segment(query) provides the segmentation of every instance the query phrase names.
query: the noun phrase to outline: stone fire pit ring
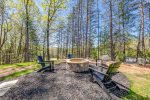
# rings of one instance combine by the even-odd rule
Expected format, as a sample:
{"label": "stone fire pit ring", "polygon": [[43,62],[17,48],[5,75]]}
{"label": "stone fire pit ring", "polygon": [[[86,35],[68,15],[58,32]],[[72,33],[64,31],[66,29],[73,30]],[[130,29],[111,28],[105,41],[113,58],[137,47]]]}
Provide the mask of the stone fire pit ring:
{"label": "stone fire pit ring", "polygon": [[77,72],[84,72],[88,71],[89,64],[89,60],[81,58],[74,58],[70,59],[67,59],[66,61],[72,71]]}

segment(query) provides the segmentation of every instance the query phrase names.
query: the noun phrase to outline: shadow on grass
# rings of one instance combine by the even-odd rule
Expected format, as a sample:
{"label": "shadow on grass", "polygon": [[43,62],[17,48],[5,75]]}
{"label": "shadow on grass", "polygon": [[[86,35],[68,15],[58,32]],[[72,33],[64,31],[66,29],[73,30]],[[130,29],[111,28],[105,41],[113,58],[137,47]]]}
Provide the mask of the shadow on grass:
{"label": "shadow on grass", "polygon": [[15,64],[16,68],[17,67],[25,66],[23,64]]}
{"label": "shadow on grass", "polygon": [[123,96],[123,100],[127,100],[125,99],[130,100],[150,100],[150,97],[147,96],[145,97],[141,95],[134,92],[135,91],[130,90],[128,95],[124,97]]}
{"label": "shadow on grass", "polygon": [[[150,97],[148,96],[145,97],[141,95],[136,93],[130,89],[126,87],[121,84],[117,83],[119,85],[124,88],[122,89],[120,89],[119,92],[120,93],[123,95],[117,96],[119,94],[116,95],[115,93],[116,96],[123,99],[124,100],[150,100]],[[127,93],[128,94],[122,94],[121,90],[122,91],[123,91]]]}
{"label": "shadow on grass", "polygon": [[123,100],[150,100],[150,97],[147,96],[145,97],[141,95],[136,93],[130,89],[129,90],[128,92],[126,89],[121,89],[119,90],[117,91],[119,92],[115,92],[113,91],[112,93],[119,98]]}
{"label": "shadow on grass", "polygon": [[15,67],[21,67],[30,66],[32,64],[21,64],[17,63],[19,64],[15,64]]}
{"label": "shadow on grass", "polygon": [[0,81],[1,81],[14,78],[18,77],[22,75],[28,74],[34,71],[32,70],[22,70],[24,71],[15,72],[7,76],[1,78]]}

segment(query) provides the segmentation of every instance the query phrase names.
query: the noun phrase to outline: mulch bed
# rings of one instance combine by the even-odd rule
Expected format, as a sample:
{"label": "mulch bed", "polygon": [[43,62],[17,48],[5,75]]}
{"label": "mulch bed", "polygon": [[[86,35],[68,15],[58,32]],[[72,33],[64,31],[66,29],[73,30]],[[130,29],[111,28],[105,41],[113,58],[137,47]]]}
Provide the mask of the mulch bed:
{"label": "mulch bed", "polygon": [[55,65],[55,72],[51,73],[49,72],[41,73],[37,73],[35,72],[28,75],[25,75],[19,78],[19,82],[13,87],[2,97],[0,97],[0,100],[2,99],[3,100],[109,100],[113,98],[115,100],[120,98],[128,93],[129,83],[128,79],[121,73],[119,73],[113,76],[113,80],[114,80],[120,84],[119,86],[121,89],[120,91],[116,90],[115,92],[115,90],[111,92],[111,98],[106,94],[98,84],[94,83],[91,81],[91,77],[89,73],[75,73],[70,70],[68,65],[64,63],[62,63],[58,65]]}

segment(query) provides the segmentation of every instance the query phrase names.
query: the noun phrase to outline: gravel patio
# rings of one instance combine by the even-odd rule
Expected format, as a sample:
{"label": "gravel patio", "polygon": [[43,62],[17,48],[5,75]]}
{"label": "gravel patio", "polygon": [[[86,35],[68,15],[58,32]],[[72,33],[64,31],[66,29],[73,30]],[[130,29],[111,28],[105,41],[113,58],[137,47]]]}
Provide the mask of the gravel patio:
{"label": "gravel patio", "polygon": [[97,83],[93,83],[91,80],[91,77],[89,73],[75,73],[70,70],[68,65],[65,63],[60,63],[62,64],[55,65],[55,72],[51,73],[50,72],[40,73],[36,73],[36,72],[20,77],[19,80],[16,85],[9,90],[4,96],[0,97],[0,100],[108,100],[113,99],[115,100],[120,98],[123,96],[127,95],[129,86],[130,86],[128,79],[121,73],[116,73],[118,74],[114,75],[112,79],[120,84],[122,84],[118,86],[122,89],[120,91],[116,90],[113,90],[111,94],[111,97],[107,95]]}

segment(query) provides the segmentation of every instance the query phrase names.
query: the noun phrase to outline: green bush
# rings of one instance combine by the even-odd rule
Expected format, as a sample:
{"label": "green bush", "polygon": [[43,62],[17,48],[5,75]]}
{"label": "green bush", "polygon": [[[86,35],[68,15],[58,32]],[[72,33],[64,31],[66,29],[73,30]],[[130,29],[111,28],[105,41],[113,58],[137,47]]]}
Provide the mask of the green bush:
{"label": "green bush", "polygon": [[116,59],[123,62],[124,61],[124,57],[122,52],[120,52],[117,56],[117,58]]}
{"label": "green bush", "polygon": [[149,65],[150,63],[150,51],[148,52],[147,53],[147,58],[149,61]]}

